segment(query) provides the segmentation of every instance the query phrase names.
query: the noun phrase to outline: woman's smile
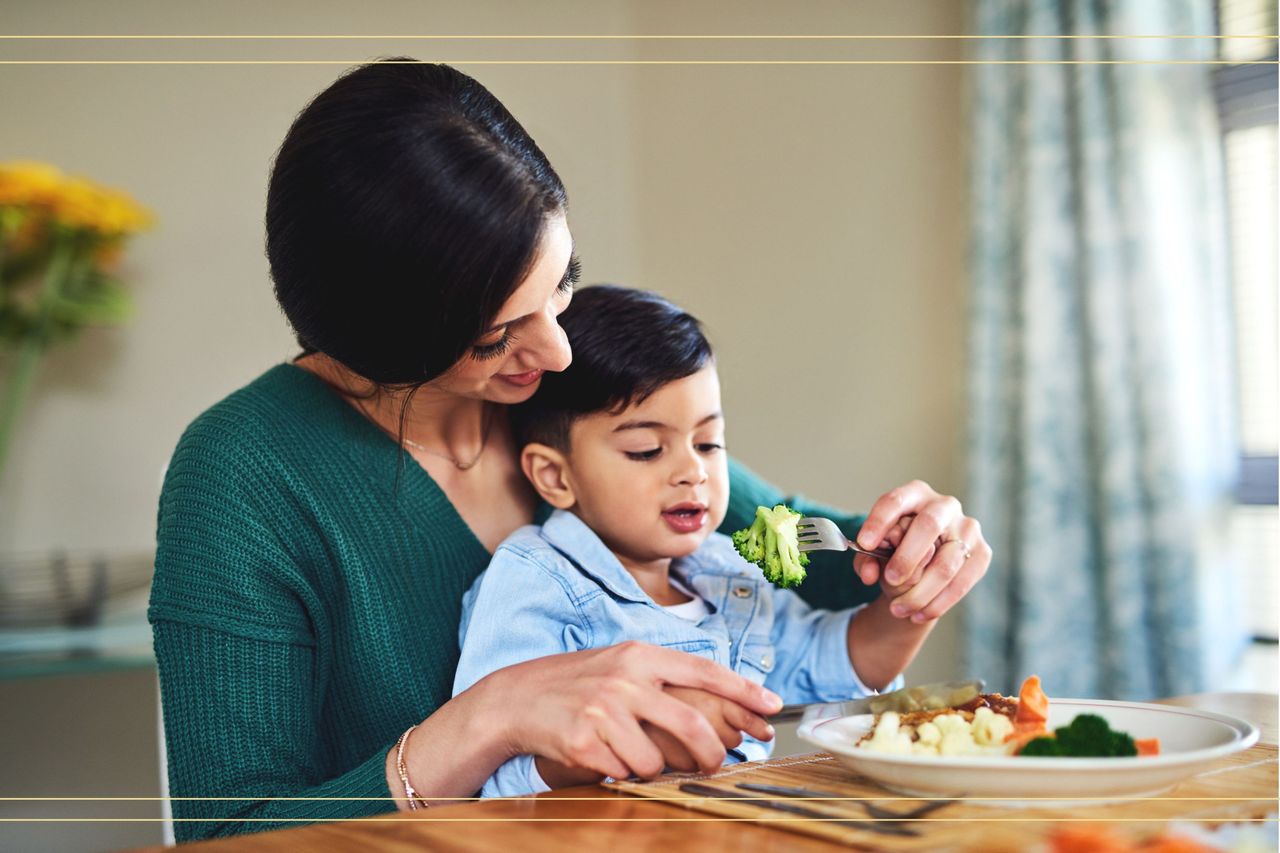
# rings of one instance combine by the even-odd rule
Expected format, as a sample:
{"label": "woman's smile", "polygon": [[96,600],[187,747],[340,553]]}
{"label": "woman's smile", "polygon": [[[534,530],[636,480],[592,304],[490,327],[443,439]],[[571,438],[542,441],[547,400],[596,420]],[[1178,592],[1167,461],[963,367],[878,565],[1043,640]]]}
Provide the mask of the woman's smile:
{"label": "woman's smile", "polygon": [[526,387],[535,383],[540,380],[544,372],[541,368],[529,371],[515,374],[498,374],[496,377],[506,382],[519,387]]}

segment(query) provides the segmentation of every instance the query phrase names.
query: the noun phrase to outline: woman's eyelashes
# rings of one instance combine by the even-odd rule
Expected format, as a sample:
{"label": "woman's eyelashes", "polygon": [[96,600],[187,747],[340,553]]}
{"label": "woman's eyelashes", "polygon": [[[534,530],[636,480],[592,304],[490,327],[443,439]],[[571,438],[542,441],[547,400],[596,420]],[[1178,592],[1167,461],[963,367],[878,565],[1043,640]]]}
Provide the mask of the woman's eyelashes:
{"label": "woman's eyelashes", "polygon": [[[489,360],[503,355],[509,351],[515,338],[507,328],[499,340],[486,344],[476,344],[471,347],[471,356],[477,360]],[[575,255],[570,261],[566,274],[557,287],[556,294],[563,297],[571,295],[580,276],[580,262]]]}
{"label": "woman's eyelashes", "polygon": [[477,344],[472,347],[472,357],[478,360],[489,360],[500,356],[508,352],[512,345],[513,337],[508,330],[498,341],[488,344]]}
{"label": "woman's eyelashes", "polygon": [[579,282],[581,274],[581,264],[579,259],[576,255],[572,255],[564,276],[558,287],[559,292],[564,293],[571,293],[575,285]]}
{"label": "woman's eyelashes", "polygon": [[575,290],[575,286],[579,279],[579,265],[576,257],[571,260],[568,270],[558,285],[555,292],[555,298],[558,304],[556,311],[557,315],[564,311],[570,303]]}

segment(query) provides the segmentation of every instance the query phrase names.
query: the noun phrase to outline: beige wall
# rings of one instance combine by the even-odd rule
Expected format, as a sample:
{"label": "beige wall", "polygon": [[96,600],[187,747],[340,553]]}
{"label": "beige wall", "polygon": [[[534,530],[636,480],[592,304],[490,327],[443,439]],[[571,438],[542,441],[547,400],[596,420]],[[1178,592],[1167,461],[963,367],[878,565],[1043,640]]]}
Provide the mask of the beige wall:
{"label": "beige wall", "polygon": [[[544,147],[570,189],[573,226],[588,279],[657,288],[705,319],[720,353],[733,453],[777,483],[844,506],[863,507],[889,486],[918,475],[949,491],[959,489],[963,353],[961,71],[947,66],[464,66],[506,102]],[[0,70],[0,160],[35,158],[128,189],[156,211],[160,225],[133,245],[125,272],[133,284],[138,314],[126,329],[93,331],[49,358],[0,485],[0,552],[61,547],[114,551],[150,548],[160,474],[182,429],[199,411],[292,352],[292,341],[272,300],[262,248],[262,207],[269,160],[294,113],[342,68],[336,64],[256,66],[7,66]],[[192,4],[7,2],[3,30],[8,33],[956,33],[962,29],[959,2],[715,2],[380,3],[352,18],[352,4],[299,2]],[[9,58],[274,58],[356,60],[397,53],[436,58],[837,58],[955,54],[952,46],[862,42],[437,42],[368,39],[350,42],[29,42],[0,44]],[[945,631],[917,668],[919,676],[948,673],[952,659]]]}
{"label": "beige wall", "polygon": [[[270,292],[261,227],[269,160],[297,111],[341,71],[342,65],[278,66],[9,66],[0,71],[0,101],[11,107],[0,127],[0,159],[40,159],[127,189],[156,211],[160,225],[133,245],[125,272],[134,285],[138,313],[129,328],[94,331],[49,358],[0,485],[0,550],[149,548],[161,473],[182,430],[198,412],[296,349]],[[634,72],[624,67],[595,69],[502,67],[472,69],[531,127],[574,194],[577,238],[592,262],[590,273],[633,280],[638,253],[633,168]],[[5,32],[329,32],[344,33],[354,26],[337,3],[210,4],[116,3],[107,17],[98,3],[7,4]],[[567,30],[628,31],[626,4],[594,4],[585,19],[578,3],[560,2],[502,5],[506,12],[457,17],[456,4],[398,4],[358,28],[367,32],[532,32],[554,23]],[[356,44],[242,43],[9,43],[10,57],[151,57],[370,58],[398,53],[424,54],[423,45],[410,41],[362,41]],[[474,56],[501,56],[502,44],[457,48],[432,44],[444,55],[474,49]],[[431,14],[432,7],[451,11],[451,19]]]}
{"label": "beige wall", "polygon": [[[587,278],[658,288],[706,320],[720,349],[735,452],[775,481],[848,506],[863,506],[890,485],[916,475],[955,489],[962,374],[960,72],[953,67],[605,66],[468,66],[525,122],[556,164],[571,192],[572,220]],[[0,74],[0,100],[23,108],[0,124],[0,157],[44,159],[128,189],[156,210],[160,222],[128,254],[138,314],[126,329],[95,331],[49,358],[0,489],[0,549],[141,548],[150,544],[159,475],[182,428],[201,409],[293,351],[290,337],[272,300],[262,248],[262,204],[269,160],[292,116],[341,66],[7,66]],[[340,4],[234,4],[202,9],[144,2],[101,4],[8,4],[8,32],[736,32],[957,32],[959,3],[819,3],[779,16],[776,4],[579,3],[462,5],[425,3],[382,5],[376,20],[344,20]],[[862,56],[836,43],[785,47],[769,42],[650,45],[392,41],[341,43],[22,43],[4,48],[13,56],[359,58],[391,53],[488,58],[519,56],[695,57]]]}
{"label": "beige wall", "polygon": [[[920,475],[947,490],[958,490],[963,326],[959,70],[925,66],[464,66],[502,98],[544,147],[570,189],[573,227],[588,279],[657,288],[705,319],[720,353],[733,452],[780,485],[850,507],[864,507],[889,485]],[[156,211],[160,225],[133,245],[125,272],[133,284],[138,314],[127,329],[93,331],[49,358],[0,485],[0,553],[65,548],[116,551],[150,548],[161,472],[182,429],[198,412],[294,350],[272,298],[262,248],[262,210],[268,163],[294,113],[343,67],[336,64],[257,66],[6,66],[0,69],[0,160],[32,157],[128,189]],[[148,0],[8,3],[3,17],[5,33],[959,33],[959,2],[814,2],[788,8],[772,2],[382,2],[352,18],[352,4],[302,2],[174,4]],[[7,685],[3,752],[21,772],[20,794],[101,795],[114,766],[149,774],[155,696],[140,673]],[[358,60],[397,53],[434,58],[857,58],[919,55],[926,44],[730,42],[451,42],[365,40],[337,42],[0,42],[5,58],[272,58]],[[155,824],[139,824],[108,840],[91,826],[41,827],[39,839],[67,850],[155,841]],[[78,720],[77,774],[39,773],[67,742],[58,710],[85,693],[108,698]],[[951,675],[951,628],[943,626],[911,676]]]}
{"label": "beige wall", "polygon": [[[844,507],[865,508],[887,489],[917,476],[952,494],[960,491],[964,374],[964,256],[961,73],[956,66],[733,66],[649,66],[637,75],[636,191],[640,279],[626,282],[663,291],[705,321],[718,351],[731,452],[778,485]],[[954,34],[963,31],[960,3],[845,3],[788,9],[784,21],[770,2],[737,4],[731,27],[715,14],[723,5],[645,3],[644,32]],[[861,43],[854,49],[827,41],[801,50],[764,41],[730,45],[703,43],[678,55],[727,58],[907,58],[927,55],[920,43]],[[945,620],[907,675],[912,681],[955,676],[955,620]],[[958,48],[927,45],[930,56],[958,58]],[[588,257],[588,279],[597,273]]]}

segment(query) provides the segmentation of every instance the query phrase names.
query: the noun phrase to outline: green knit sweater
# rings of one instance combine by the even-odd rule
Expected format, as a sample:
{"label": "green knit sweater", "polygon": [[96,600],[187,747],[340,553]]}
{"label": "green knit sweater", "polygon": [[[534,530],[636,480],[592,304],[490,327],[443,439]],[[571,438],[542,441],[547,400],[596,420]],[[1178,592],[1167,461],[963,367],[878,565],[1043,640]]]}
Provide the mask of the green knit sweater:
{"label": "green knit sweater", "polygon": [[[159,505],[155,576],[149,611],[161,684],[171,797],[236,799],[174,799],[178,840],[258,831],[301,822],[370,815],[394,809],[384,775],[384,757],[400,733],[449,699],[456,660],[461,597],[491,557],[430,476],[392,441],[310,373],[288,364],[277,366],[198,417],[180,440],[167,473]],[[833,514],[851,536],[860,520],[784,495],[732,463],[730,504],[724,531],[747,525],[757,505],[786,501],[804,512]],[[848,606],[875,594],[858,583],[844,554],[817,559],[804,593],[829,606]]]}

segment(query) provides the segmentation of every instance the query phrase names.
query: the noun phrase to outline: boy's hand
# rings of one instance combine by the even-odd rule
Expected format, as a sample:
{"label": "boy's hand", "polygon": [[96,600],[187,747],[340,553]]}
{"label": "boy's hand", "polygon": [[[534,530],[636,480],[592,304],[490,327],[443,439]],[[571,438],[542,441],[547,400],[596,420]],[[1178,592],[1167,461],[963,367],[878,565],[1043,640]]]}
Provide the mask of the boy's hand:
{"label": "boy's hand", "polygon": [[[715,694],[694,688],[671,686],[663,687],[664,693],[691,706],[705,717],[712,726],[726,749],[736,748],[742,741],[743,731],[762,741],[772,740],[774,728],[761,717],[744,710],[741,706],[725,700]],[[661,751],[668,769],[684,772],[693,772],[699,769],[696,763],[680,741],[668,732],[646,722],[642,727],[645,733]]]}
{"label": "boy's hand", "polygon": [[576,767],[570,767],[560,762],[541,756],[535,756],[535,765],[539,774],[547,786],[554,790],[567,787],[597,783],[604,779],[603,775],[588,768]]}

